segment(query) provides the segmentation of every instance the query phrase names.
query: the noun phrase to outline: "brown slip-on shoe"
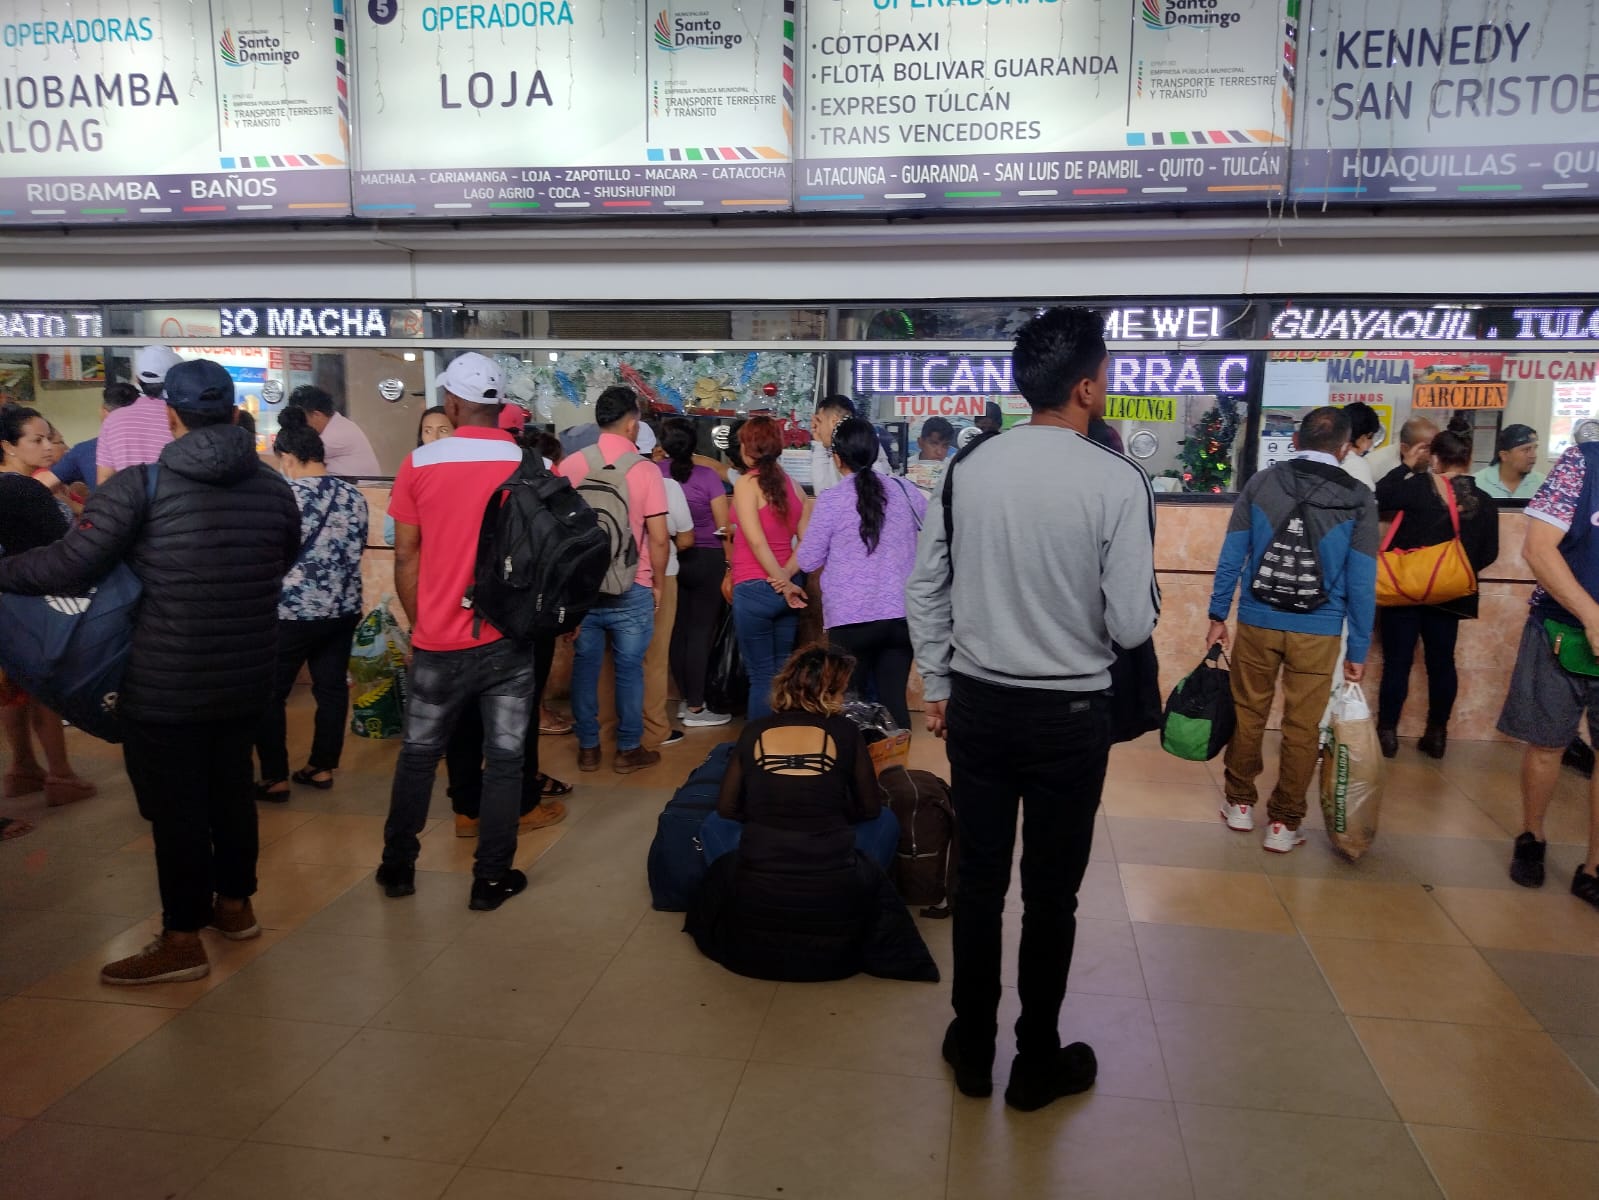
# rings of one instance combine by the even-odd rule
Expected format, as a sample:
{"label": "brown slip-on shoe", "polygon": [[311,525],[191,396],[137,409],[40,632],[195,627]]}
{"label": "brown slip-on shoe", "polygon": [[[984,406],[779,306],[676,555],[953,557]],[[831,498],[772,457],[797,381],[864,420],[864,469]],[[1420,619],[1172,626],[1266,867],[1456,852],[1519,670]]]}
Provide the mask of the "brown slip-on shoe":
{"label": "brown slip-on shoe", "polygon": [[249,940],[260,936],[263,930],[256,918],[249,900],[245,899],[242,909],[230,911],[223,908],[219,901],[214,905],[212,917],[208,927],[216,930],[229,940],[234,941]]}
{"label": "brown slip-on shoe", "polygon": [[129,986],[198,980],[209,974],[209,963],[204,949],[198,940],[180,943],[168,932],[164,932],[137,954],[105,965],[99,977],[104,985]]}
{"label": "brown slip-on shoe", "polygon": [[528,813],[520,817],[518,824],[518,833],[527,833],[563,822],[567,815],[567,807],[561,801],[544,801],[537,805]]}
{"label": "brown slip-on shoe", "polygon": [[479,820],[457,813],[454,817],[454,830],[456,838],[476,838],[479,833]]}
{"label": "brown slip-on shoe", "polygon": [[580,747],[578,754],[578,765],[580,770],[584,772],[595,772],[600,769],[601,753],[599,745],[592,747]]}
{"label": "brown slip-on shoe", "polygon": [[648,768],[660,762],[661,754],[657,751],[639,747],[628,751],[619,751],[615,757],[613,764],[614,771],[619,774],[627,774]]}

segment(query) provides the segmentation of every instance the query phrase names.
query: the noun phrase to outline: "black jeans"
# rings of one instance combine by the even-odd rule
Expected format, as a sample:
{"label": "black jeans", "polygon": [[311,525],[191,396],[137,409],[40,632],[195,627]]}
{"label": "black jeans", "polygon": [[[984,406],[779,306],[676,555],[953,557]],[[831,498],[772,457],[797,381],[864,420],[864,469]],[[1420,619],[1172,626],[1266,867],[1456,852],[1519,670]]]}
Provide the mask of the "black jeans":
{"label": "black jeans", "polygon": [[251,748],[258,721],[256,717],[184,724],[152,724],[124,718],[124,762],[142,816],[151,823],[165,930],[194,933],[206,927],[212,918],[214,896],[243,900],[255,894],[258,847],[257,815],[252,788]]}
{"label": "black jeans", "polygon": [[726,570],[726,557],[721,547],[697,547],[679,552],[678,595],[676,616],[669,647],[669,670],[681,689],[684,701],[691,708],[703,708],[711,647],[725,607],[721,594],[721,582]]}
{"label": "black jeans", "polygon": [[[461,711],[447,746],[445,760],[448,784],[447,791],[454,813],[479,820],[484,777],[483,737],[484,729],[481,715],[476,707],[469,705]],[[554,634],[533,639],[535,693],[527,730],[524,754],[520,814],[524,816],[541,802],[540,767],[540,708],[551,668],[556,640]]]}
{"label": "black jeans", "polygon": [[1397,728],[1408,694],[1410,673],[1418,640],[1422,643],[1429,696],[1428,725],[1444,725],[1448,723],[1458,692],[1458,677],[1454,658],[1461,619],[1430,606],[1383,608],[1381,616],[1381,638],[1384,660],[1379,692],[1378,726],[1382,728]]}
{"label": "black jeans", "polygon": [[504,639],[482,646],[447,652],[417,650],[413,656],[402,746],[397,763],[385,833],[384,864],[411,867],[419,854],[419,836],[426,822],[435,773],[459,714],[469,706],[478,709],[485,730],[482,744],[485,763],[480,809],[481,823],[474,866],[475,878],[497,880],[509,870],[516,850],[518,809],[522,789],[523,761],[534,691],[534,657],[529,644]]}
{"label": "black jeans", "polygon": [[286,744],[286,703],[302,666],[309,665],[315,706],[314,730],[308,765],[316,771],[337,769],[344,742],[349,695],[348,666],[351,644],[359,614],[329,619],[284,621],[278,623],[277,655],[273,697],[260,723],[256,744],[262,779],[271,784],[289,779],[290,762]]}
{"label": "black jeans", "polygon": [[1060,1048],[1058,1024],[1075,939],[1077,894],[1087,867],[1110,747],[1111,719],[1106,695],[1000,687],[955,674],[947,714],[947,740],[959,840],[959,876],[954,908],[954,1005],[959,1042],[968,1062],[985,1065],[993,1060],[1001,986],[1002,913],[1010,881],[1019,804],[1025,808],[1021,870],[1023,912],[1018,981],[1022,1012],[1016,1027],[1018,1054],[1033,1060],[1047,1058]]}
{"label": "black jeans", "polygon": [[902,618],[835,626],[826,631],[831,644],[856,658],[856,667],[851,682],[851,689],[864,698],[871,695],[874,687],[877,700],[892,714],[902,730],[911,728],[906,694],[913,653],[907,621]]}

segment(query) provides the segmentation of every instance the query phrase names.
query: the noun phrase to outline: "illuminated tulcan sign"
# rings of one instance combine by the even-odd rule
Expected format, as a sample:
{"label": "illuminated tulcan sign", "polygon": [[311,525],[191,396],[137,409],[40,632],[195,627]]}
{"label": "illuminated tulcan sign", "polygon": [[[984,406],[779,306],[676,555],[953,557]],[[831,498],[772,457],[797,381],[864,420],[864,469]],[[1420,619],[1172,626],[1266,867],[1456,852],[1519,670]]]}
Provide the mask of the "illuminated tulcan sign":
{"label": "illuminated tulcan sign", "polygon": [[1599,339],[1599,308],[1566,307],[1562,308],[1517,308],[1511,312],[1517,324],[1514,336],[1518,340],[1568,340]]}
{"label": "illuminated tulcan sign", "polygon": [[[991,395],[1015,393],[1010,357],[994,355],[926,355],[898,354],[859,356],[853,362],[854,391],[858,394],[882,393],[928,396]],[[1199,354],[1187,355],[1112,355],[1108,367],[1109,393],[1122,396],[1241,395],[1248,389],[1249,358],[1245,355]]]}
{"label": "illuminated tulcan sign", "polygon": [[1472,340],[1476,338],[1476,314],[1473,310],[1429,308],[1290,307],[1275,316],[1270,329],[1270,337],[1277,339],[1327,340]]}
{"label": "illuminated tulcan sign", "polygon": [[74,337],[103,337],[103,318],[99,312],[48,310],[0,310],[0,338],[36,340],[59,339]]}
{"label": "illuminated tulcan sign", "polygon": [[389,336],[384,309],[373,307],[311,307],[280,306],[220,308],[220,337],[318,338],[381,338]]}

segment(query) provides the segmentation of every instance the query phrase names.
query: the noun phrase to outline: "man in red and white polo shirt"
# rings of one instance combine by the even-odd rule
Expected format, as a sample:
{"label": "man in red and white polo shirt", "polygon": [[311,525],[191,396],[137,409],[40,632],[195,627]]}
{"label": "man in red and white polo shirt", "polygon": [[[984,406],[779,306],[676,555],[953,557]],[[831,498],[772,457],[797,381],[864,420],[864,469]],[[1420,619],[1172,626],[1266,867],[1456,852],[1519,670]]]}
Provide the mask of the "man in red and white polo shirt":
{"label": "man in red and white polo shirt", "polygon": [[168,421],[164,387],[167,372],[182,361],[168,346],[154,345],[141,348],[136,354],[134,362],[135,381],[142,395],[131,404],[108,413],[103,423],[96,447],[96,471],[98,485],[103,485],[116,472],[133,466],[157,463],[162,450],[174,439]]}
{"label": "man in red and white polo shirt", "polygon": [[536,684],[532,646],[507,638],[461,603],[473,581],[479,531],[489,497],[515,470],[523,454],[511,435],[498,427],[504,385],[499,368],[484,355],[466,352],[452,361],[443,375],[444,407],[455,433],[415,449],[396,475],[388,511],[395,523],[395,577],[397,594],[411,622],[413,651],[402,749],[396,768],[378,882],[392,898],[414,893],[414,867],[438,764],[460,712],[466,705],[478,705],[484,726],[484,765],[478,841],[470,908],[491,911],[526,888],[526,875],[514,867],[525,745]]}

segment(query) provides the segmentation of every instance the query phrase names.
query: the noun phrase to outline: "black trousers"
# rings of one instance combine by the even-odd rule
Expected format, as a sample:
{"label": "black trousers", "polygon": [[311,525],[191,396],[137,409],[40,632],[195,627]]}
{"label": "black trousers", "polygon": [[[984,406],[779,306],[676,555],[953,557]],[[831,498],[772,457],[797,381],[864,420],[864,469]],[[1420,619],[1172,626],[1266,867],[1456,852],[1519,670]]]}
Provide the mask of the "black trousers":
{"label": "black trousers", "polygon": [[182,724],[152,724],[124,718],[124,762],[141,815],[151,823],[165,930],[194,933],[206,927],[212,918],[214,896],[243,900],[255,894],[258,836],[250,754],[258,717]]}
{"label": "black trousers", "polygon": [[[473,819],[479,818],[483,786],[483,727],[481,714],[475,706],[466,706],[458,717],[446,749],[445,757],[449,796],[453,812]],[[555,635],[545,635],[533,640],[535,692],[525,743],[520,812],[524,816],[542,801],[539,774],[540,709],[552,664],[556,641]]]}
{"label": "black trousers", "polygon": [[1458,676],[1454,659],[1461,619],[1429,606],[1383,608],[1381,616],[1381,640],[1384,658],[1382,679],[1380,683],[1378,723],[1381,728],[1397,728],[1408,694],[1410,673],[1418,641],[1422,643],[1429,697],[1428,720],[1429,725],[1447,725],[1458,693]]}
{"label": "black trousers", "polygon": [[260,723],[256,744],[262,780],[275,783],[289,779],[290,762],[286,744],[286,703],[302,666],[309,665],[315,709],[313,737],[308,763],[313,770],[333,770],[339,766],[344,741],[349,702],[348,663],[353,634],[360,619],[359,614],[335,618],[279,622],[273,697]]}
{"label": "black trousers", "polygon": [[669,647],[669,670],[681,689],[684,701],[691,708],[703,708],[711,647],[725,607],[721,594],[721,582],[726,570],[726,557],[721,547],[697,547],[679,553],[678,594],[676,616]]}
{"label": "black trousers", "polygon": [[981,1065],[993,1061],[1001,986],[1002,913],[1010,881],[1019,808],[1025,808],[1021,870],[1023,910],[1018,983],[1022,1011],[1016,1027],[1018,1055],[1035,1060],[1046,1059],[1060,1049],[1058,1023],[1075,939],[1077,894],[1087,868],[1110,748],[1111,720],[1107,695],[1000,687],[955,674],[947,714],[947,740],[960,847],[958,888],[954,908],[954,962],[953,1001],[961,1049],[968,1062]]}
{"label": "black trousers", "polygon": [[873,695],[892,714],[902,729],[910,729],[910,721],[906,692],[913,655],[907,621],[903,618],[834,626],[826,631],[831,644],[856,658],[856,666],[851,682],[852,690],[862,697]]}

